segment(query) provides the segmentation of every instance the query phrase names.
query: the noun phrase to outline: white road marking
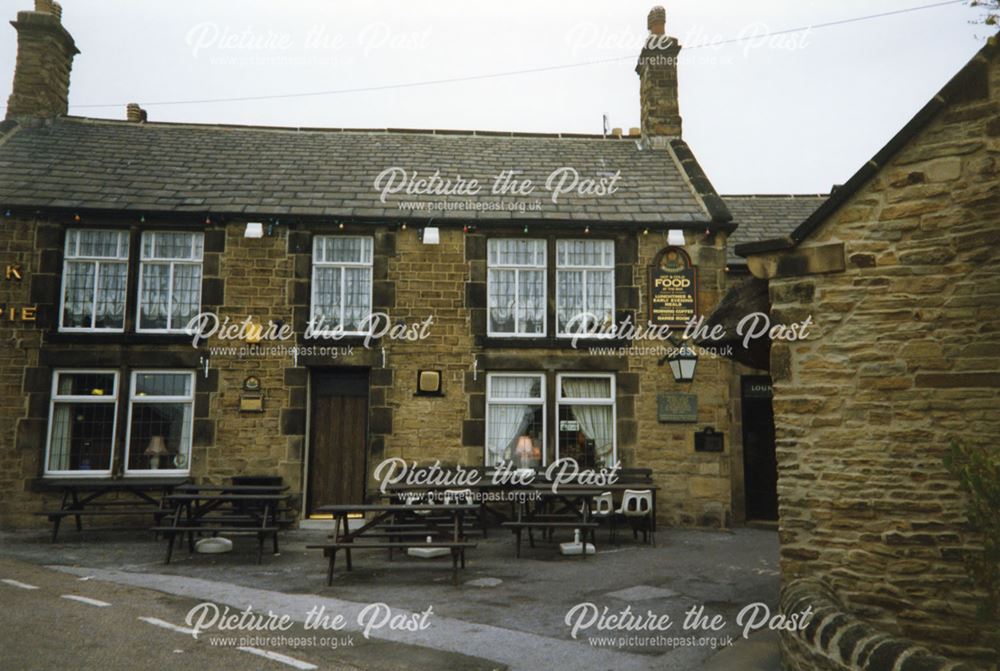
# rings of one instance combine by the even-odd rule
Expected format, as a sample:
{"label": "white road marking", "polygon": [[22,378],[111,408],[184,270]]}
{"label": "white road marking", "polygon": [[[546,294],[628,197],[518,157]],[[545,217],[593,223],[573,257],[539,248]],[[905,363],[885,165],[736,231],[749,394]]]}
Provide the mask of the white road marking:
{"label": "white road marking", "polygon": [[138,617],[138,619],[153,625],[180,633],[192,635],[196,632],[192,629],[178,626],[157,618],[149,617]]}
{"label": "white road marking", "polygon": [[39,587],[11,579],[0,579],[0,582],[2,582],[18,588],[29,590],[34,590],[39,589]]}
{"label": "white road marking", "polygon": [[304,671],[314,670],[318,668],[316,665],[293,658],[282,654],[253,647],[238,647],[237,649],[282,663]]}
{"label": "white road marking", "polygon": [[110,603],[87,597],[69,594],[63,594],[60,598],[76,601],[98,607],[111,607]]}

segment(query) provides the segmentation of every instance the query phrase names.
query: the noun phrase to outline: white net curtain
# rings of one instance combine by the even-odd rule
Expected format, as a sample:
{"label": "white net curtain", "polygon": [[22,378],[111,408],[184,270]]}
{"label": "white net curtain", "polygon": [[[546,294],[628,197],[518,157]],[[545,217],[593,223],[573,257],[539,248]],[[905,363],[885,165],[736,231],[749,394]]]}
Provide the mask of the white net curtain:
{"label": "white net curtain", "polygon": [[203,234],[183,232],[149,232],[143,233],[139,322],[139,330],[183,330],[200,309],[203,249]]}
{"label": "white net curtain", "polygon": [[489,333],[501,335],[543,335],[545,328],[545,271],[546,263],[545,240],[491,239],[488,243],[488,267]]}
{"label": "white net curtain", "polygon": [[66,237],[63,304],[61,326],[67,328],[119,330],[123,328],[126,297],[129,233],[124,231],[86,230],[69,230]]}
{"label": "white net curtain", "polygon": [[[583,432],[588,440],[593,441],[596,457],[600,465],[609,466],[613,465],[614,429],[612,387],[611,379],[607,377],[564,377],[562,381],[562,399],[567,401],[573,417],[579,424],[579,430]],[[593,399],[596,404],[582,403],[580,399]]]}
{"label": "white net curtain", "polygon": [[371,312],[373,239],[366,237],[322,236],[315,238],[314,247],[313,290],[313,319],[324,319],[324,328],[333,328],[341,324],[345,332],[359,332]]}
{"label": "white net curtain", "polygon": [[489,394],[487,426],[487,465],[495,465],[502,461],[513,461],[516,443],[521,436],[528,435],[540,446],[543,423],[541,417],[544,413],[541,376],[532,375],[518,376],[494,376],[489,377]]}
{"label": "white net curtain", "polygon": [[611,240],[559,240],[557,244],[557,266],[556,279],[557,307],[557,329],[560,334],[573,334],[600,326],[610,326],[613,322],[614,296],[614,246]]}

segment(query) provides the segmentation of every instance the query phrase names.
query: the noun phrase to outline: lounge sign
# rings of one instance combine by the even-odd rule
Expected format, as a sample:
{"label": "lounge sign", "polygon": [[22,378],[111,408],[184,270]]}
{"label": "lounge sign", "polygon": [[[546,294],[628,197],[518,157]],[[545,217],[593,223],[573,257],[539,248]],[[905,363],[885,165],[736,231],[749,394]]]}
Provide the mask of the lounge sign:
{"label": "lounge sign", "polygon": [[650,320],[654,326],[683,326],[698,315],[697,295],[697,268],[692,265],[689,257],[681,248],[669,247],[661,251],[655,259],[650,272]]}

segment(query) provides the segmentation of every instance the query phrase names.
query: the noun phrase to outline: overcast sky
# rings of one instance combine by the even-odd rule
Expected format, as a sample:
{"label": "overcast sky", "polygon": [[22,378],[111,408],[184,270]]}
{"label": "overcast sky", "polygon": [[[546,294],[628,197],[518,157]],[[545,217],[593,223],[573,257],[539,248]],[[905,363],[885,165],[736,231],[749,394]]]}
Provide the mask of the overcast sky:
{"label": "overcast sky", "polygon": [[[501,2],[376,0],[175,0],[155,3],[130,0],[64,0],[63,21],[82,53],[74,60],[70,96],[70,114],[124,119],[124,104],[135,100],[148,109],[150,120],[322,127],[473,129],[600,133],[604,113],[613,127],[639,126],[638,78],[634,70],[652,0],[505,0]],[[882,146],[982,46],[987,30],[973,23],[979,11],[957,4],[767,38],[763,34],[929,4],[935,0],[672,0],[667,3],[667,32],[681,40],[680,100],[685,136],[716,188],[723,193],[817,193],[843,182]],[[368,92],[257,101],[156,105],[160,102],[353,89],[478,75],[611,59],[608,63],[506,77]],[[15,30],[0,26],[0,90],[5,99],[10,90],[16,50]],[[0,0],[4,19],[32,6],[32,0]],[[719,47],[712,41],[753,38]]]}

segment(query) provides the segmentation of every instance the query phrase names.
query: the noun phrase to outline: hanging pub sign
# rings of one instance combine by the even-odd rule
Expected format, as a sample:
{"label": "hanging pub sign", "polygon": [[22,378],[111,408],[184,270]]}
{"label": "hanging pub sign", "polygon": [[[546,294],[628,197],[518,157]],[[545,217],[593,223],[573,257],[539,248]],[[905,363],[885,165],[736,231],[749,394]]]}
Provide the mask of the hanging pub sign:
{"label": "hanging pub sign", "polygon": [[667,247],[656,256],[650,272],[650,322],[655,326],[682,326],[698,315],[697,294],[697,268],[691,264],[690,258],[684,250],[677,247]]}

